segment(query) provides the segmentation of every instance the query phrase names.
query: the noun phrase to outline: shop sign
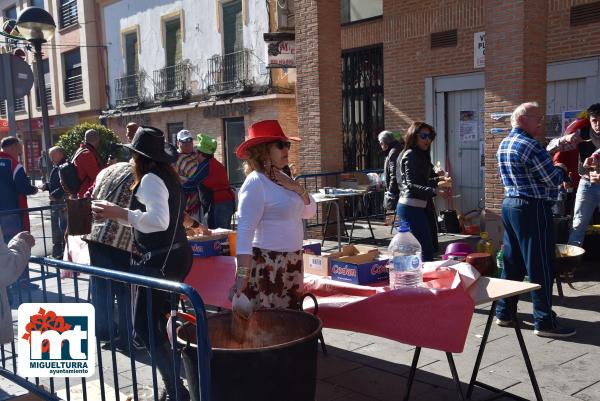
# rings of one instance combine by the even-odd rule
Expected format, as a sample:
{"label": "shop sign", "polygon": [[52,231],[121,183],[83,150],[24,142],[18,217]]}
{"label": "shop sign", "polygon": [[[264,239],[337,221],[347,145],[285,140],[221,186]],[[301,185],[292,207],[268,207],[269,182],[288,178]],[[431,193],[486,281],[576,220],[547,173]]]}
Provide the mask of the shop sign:
{"label": "shop sign", "polygon": [[[40,118],[31,118],[31,124],[32,130],[43,130],[43,120],[40,116]],[[28,131],[29,127],[28,120],[26,119],[24,120],[19,120],[15,123],[17,123],[17,130],[22,131]],[[56,128],[55,120],[55,116],[49,116],[49,124],[50,128]]]}
{"label": "shop sign", "polygon": [[474,68],[481,68],[485,67],[485,32],[475,32],[474,35]]}
{"label": "shop sign", "polygon": [[295,58],[296,46],[295,40],[283,40],[281,41],[267,42],[268,46],[268,68],[296,68]]}
{"label": "shop sign", "polygon": [[220,104],[212,106],[205,107],[203,110],[203,116],[206,118],[219,118],[246,115],[250,114],[251,111],[249,103],[245,102],[239,102],[241,103],[236,103]]}

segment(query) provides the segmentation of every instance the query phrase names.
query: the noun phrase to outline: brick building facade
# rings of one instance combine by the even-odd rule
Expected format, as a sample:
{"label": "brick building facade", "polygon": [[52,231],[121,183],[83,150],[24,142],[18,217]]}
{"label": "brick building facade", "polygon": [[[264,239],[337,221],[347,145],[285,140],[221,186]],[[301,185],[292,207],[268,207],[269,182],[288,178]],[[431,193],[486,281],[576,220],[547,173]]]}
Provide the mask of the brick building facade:
{"label": "brick building facade", "polygon": [[[419,1],[382,0],[382,15],[346,24],[338,24],[341,4],[350,0],[320,2],[298,0],[296,8],[296,39],[298,43],[298,119],[300,132],[304,137],[301,154],[308,153],[310,149],[321,149],[321,155],[311,154],[302,167],[319,166],[323,172],[342,168],[342,151],[348,123],[340,120],[342,105],[339,56],[345,52],[377,46],[383,50],[384,129],[403,131],[416,119],[431,122],[444,140],[445,151],[434,147],[434,157],[456,176],[474,169],[480,170],[480,179],[474,178],[471,184],[480,186],[471,197],[485,197],[485,204],[455,200],[455,208],[473,208],[485,206],[492,214],[499,211],[503,195],[494,154],[511,123],[505,116],[523,101],[538,101],[551,119],[568,110],[579,110],[600,99],[598,88],[600,45],[600,22],[588,17],[591,11],[600,9],[600,2],[580,0],[505,0]],[[481,32],[485,33],[485,67],[474,67],[474,36]],[[472,163],[462,166],[458,154],[464,155],[473,150]],[[480,143],[464,141],[474,129]],[[471,123],[462,115],[463,106],[477,122]],[[369,140],[376,141],[376,132],[372,132]],[[446,41],[437,46],[436,37]],[[470,96],[478,98],[471,102],[464,99]]]}

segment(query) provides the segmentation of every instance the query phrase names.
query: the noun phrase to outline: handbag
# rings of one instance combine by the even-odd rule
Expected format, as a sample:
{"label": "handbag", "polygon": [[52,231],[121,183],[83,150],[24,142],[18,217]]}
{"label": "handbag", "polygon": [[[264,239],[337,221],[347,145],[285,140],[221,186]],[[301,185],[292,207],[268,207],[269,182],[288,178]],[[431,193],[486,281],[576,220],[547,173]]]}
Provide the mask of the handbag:
{"label": "handbag", "polygon": [[91,232],[92,221],[91,202],[91,198],[74,199],[66,198],[67,214],[67,231],[68,235],[85,235]]}

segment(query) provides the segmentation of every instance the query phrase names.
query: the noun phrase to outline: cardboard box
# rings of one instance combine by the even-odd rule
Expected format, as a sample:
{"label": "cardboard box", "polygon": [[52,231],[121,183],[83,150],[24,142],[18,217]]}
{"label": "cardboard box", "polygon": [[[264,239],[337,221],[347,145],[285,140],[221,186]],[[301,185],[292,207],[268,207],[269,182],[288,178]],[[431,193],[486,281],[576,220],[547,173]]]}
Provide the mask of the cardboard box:
{"label": "cardboard box", "polygon": [[303,250],[304,254],[317,255],[321,255],[321,242],[319,241],[304,241],[303,248]]}
{"label": "cardboard box", "polygon": [[342,247],[342,251],[333,253],[323,253],[319,255],[303,254],[303,268],[305,273],[323,276],[331,276],[331,260],[335,258],[340,258],[354,256],[364,254],[364,255],[371,254],[374,258],[379,255],[378,248],[370,246],[354,245],[347,245]]}
{"label": "cardboard box", "polygon": [[303,267],[304,273],[317,275],[326,277],[330,275],[329,266],[329,253],[322,253],[321,255],[303,254]]}
{"label": "cardboard box", "polygon": [[198,236],[189,238],[188,241],[192,249],[194,257],[229,256],[229,244],[228,235],[230,231],[226,232],[220,232],[216,234],[203,236]]}
{"label": "cardboard box", "polygon": [[345,256],[338,259],[331,259],[330,265],[332,279],[361,285],[389,279],[387,268],[389,260],[385,258],[381,260],[378,253],[368,253],[354,256]]}

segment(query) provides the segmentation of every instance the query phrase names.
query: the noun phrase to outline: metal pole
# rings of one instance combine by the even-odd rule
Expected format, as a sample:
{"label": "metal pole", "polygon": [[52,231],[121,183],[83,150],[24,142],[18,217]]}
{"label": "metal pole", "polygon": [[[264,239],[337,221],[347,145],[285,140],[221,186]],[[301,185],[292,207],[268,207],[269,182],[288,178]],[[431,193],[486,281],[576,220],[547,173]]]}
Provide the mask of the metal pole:
{"label": "metal pole", "polygon": [[[31,95],[31,91],[27,96],[28,121],[28,158],[31,162],[32,170],[36,169],[35,168],[33,156],[32,130],[32,124]],[[27,171],[33,186],[34,184],[35,178],[34,178],[31,170],[30,172],[27,166]]]}
{"label": "metal pole", "polygon": [[12,66],[12,59],[13,55],[8,53],[0,55],[3,65],[3,75],[4,83],[6,90],[7,109],[8,129],[9,129],[8,134],[10,136],[16,136],[16,128],[15,105],[14,85],[13,81]]}
{"label": "metal pole", "polygon": [[30,42],[33,44],[35,51],[36,70],[38,89],[38,95],[40,99],[41,111],[42,111],[43,131],[42,142],[43,156],[46,162],[46,166],[49,166],[48,154],[48,150],[52,143],[52,139],[50,133],[47,100],[45,94],[45,80],[43,70],[43,63],[41,50],[42,40],[31,40]]}

